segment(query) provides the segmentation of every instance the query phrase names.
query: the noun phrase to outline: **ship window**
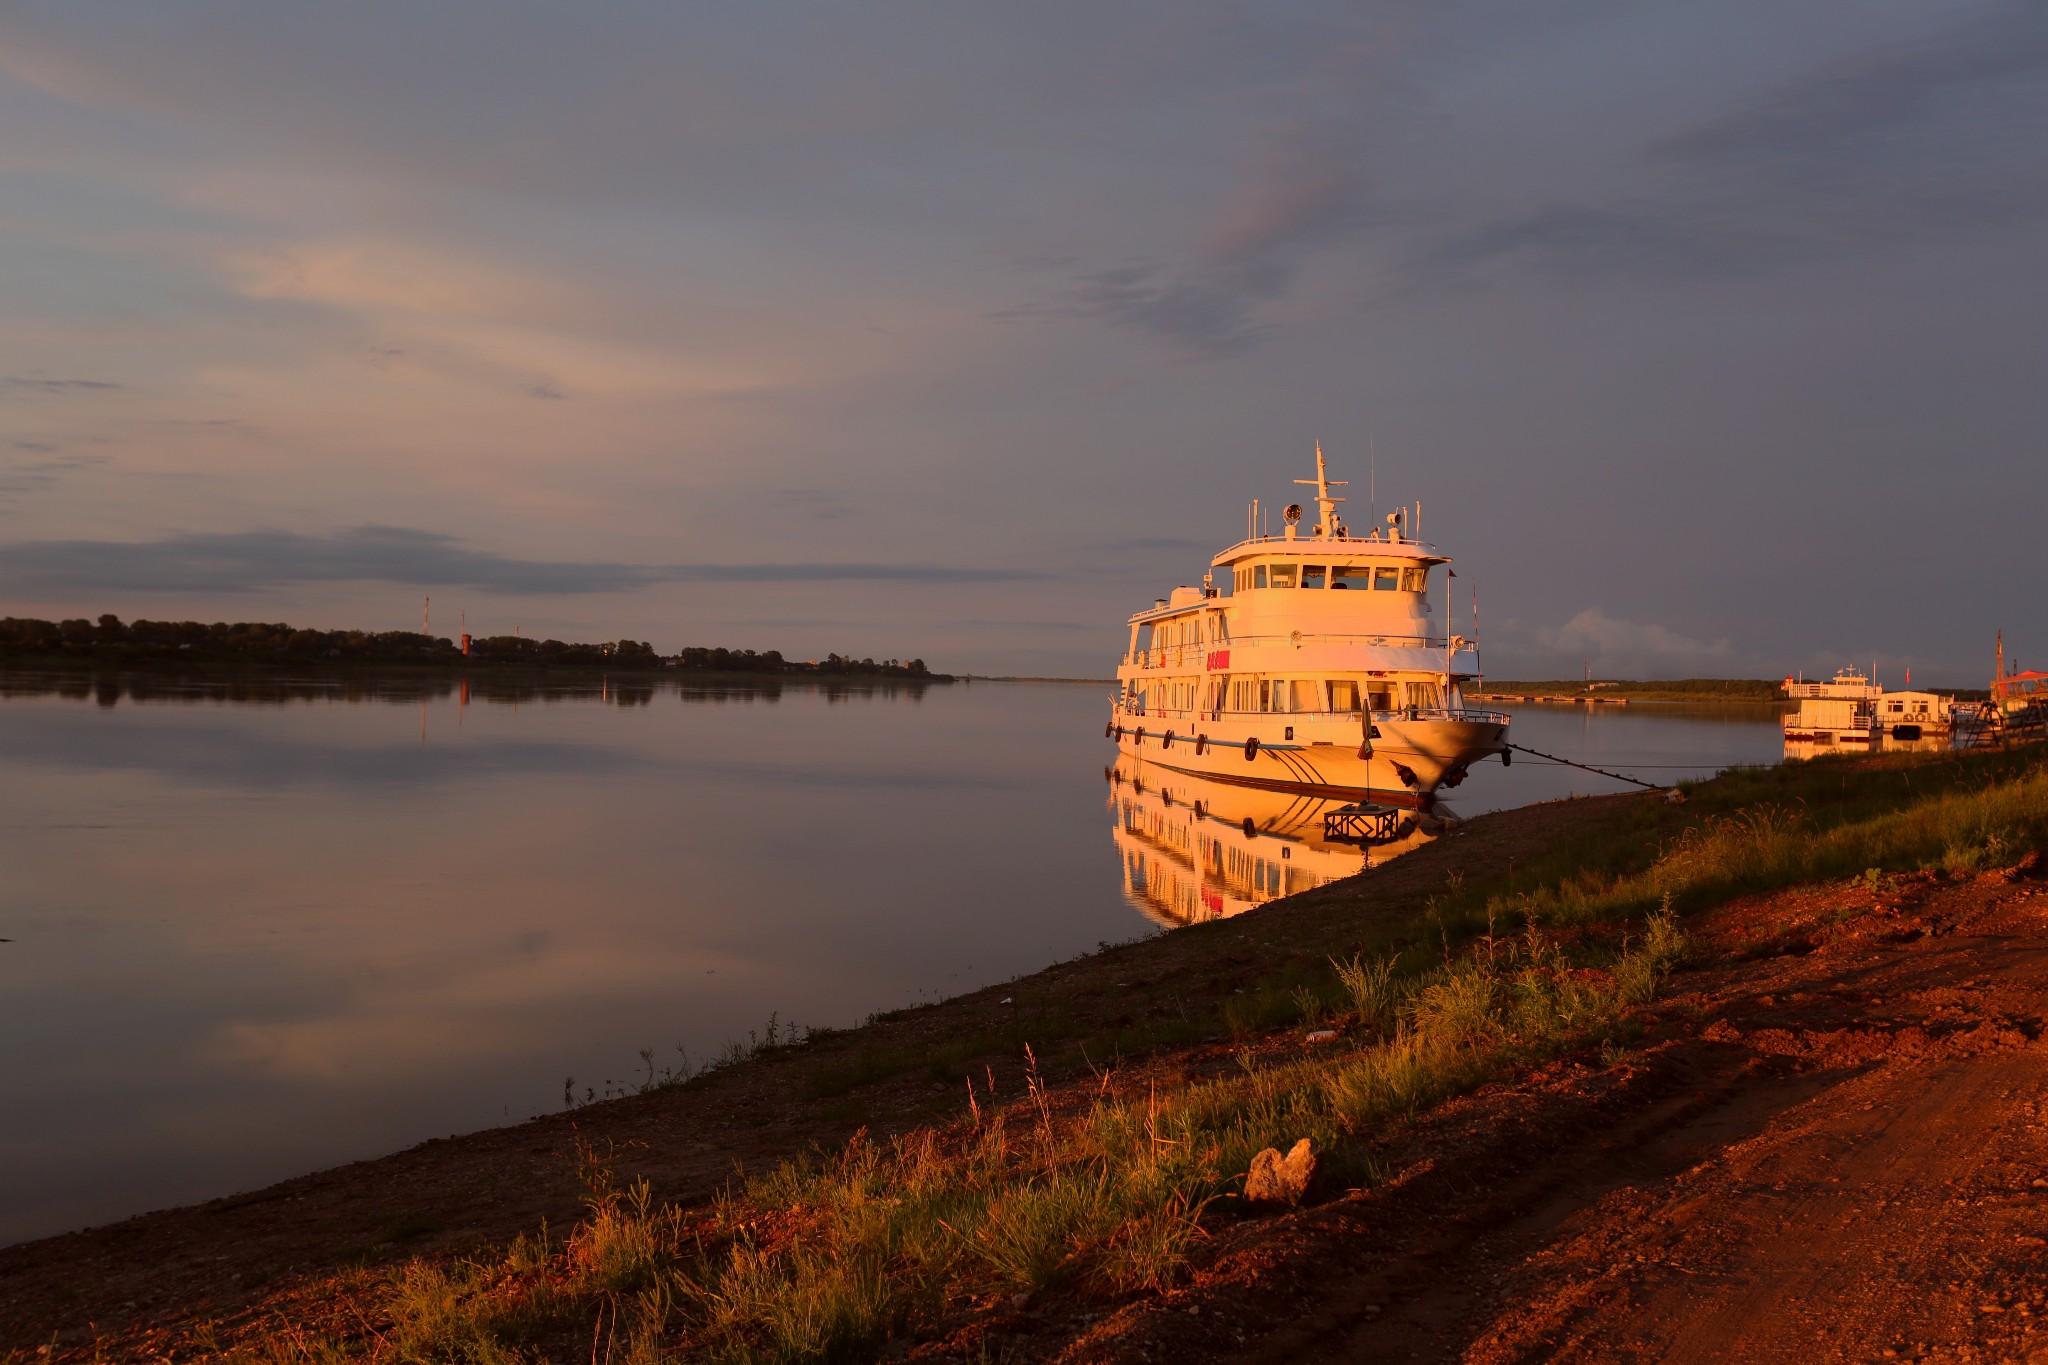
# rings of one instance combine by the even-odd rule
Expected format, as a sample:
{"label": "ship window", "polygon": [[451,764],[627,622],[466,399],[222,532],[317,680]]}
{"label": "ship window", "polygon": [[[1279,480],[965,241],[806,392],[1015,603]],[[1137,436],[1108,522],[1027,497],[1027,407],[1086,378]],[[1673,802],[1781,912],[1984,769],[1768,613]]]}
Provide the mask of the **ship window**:
{"label": "ship window", "polygon": [[1295,712],[1314,712],[1321,709],[1322,684],[1315,680],[1295,680],[1290,687],[1292,705],[1288,709]]}
{"label": "ship window", "polygon": [[1254,578],[1253,586],[1257,588],[1264,588],[1268,586],[1268,576],[1267,565],[1258,565],[1252,571]]}
{"label": "ship window", "polygon": [[1391,684],[1381,683],[1373,683],[1368,686],[1368,703],[1371,710],[1378,711],[1388,711],[1394,709],[1394,696]]}
{"label": "ship window", "polygon": [[1415,592],[1422,592],[1426,590],[1427,582],[1427,568],[1410,568],[1402,570],[1402,586],[1403,590]]}
{"label": "ship window", "polygon": [[1296,586],[1296,566],[1289,564],[1276,564],[1271,567],[1270,574],[1271,586],[1275,588],[1292,588]]}
{"label": "ship window", "polygon": [[1358,689],[1355,680],[1330,680],[1328,685],[1330,697],[1330,709],[1334,711],[1357,711],[1359,707]]}
{"label": "ship window", "polygon": [[1438,704],[1438,685],[1431,682],[1408,682],[1403,685],[1406,695],[1405,704],[1411,707],[1426,709],[1435,709]]}
{"label": "ship window", "polygon": [[1330,587],[1336,589],[1360,588],[1369,590],[1371,586],[1371,569],[1366,566],[1337,565],[1332,568]]}
{"label": "ship window", "polygon": [[1375,570],[1375,589],[1381,591],[1389,591],[1396,590],[1400,585],[1401,570],[1391,567],[1380,567]]}
{"label": "ship window", "polygon": [[1324,565],[1304,565],[1301,572],[1301,587],[1306,588],[1321,589],[1325,586],[1327,570]]}

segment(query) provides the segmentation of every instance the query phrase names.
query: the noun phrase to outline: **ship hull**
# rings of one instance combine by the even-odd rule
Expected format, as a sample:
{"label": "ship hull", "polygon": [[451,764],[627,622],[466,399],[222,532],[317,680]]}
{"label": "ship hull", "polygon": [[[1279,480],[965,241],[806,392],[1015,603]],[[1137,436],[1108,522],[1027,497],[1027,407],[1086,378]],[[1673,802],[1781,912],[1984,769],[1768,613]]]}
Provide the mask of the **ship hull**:
{"label": "ship hull", "polygon": [[1232,724],[1227,714],[1208,724],[1133,714],[1117,709],[1108,731],[1120,754],[1140,764],[1237,786],[1347,800],[1370,800],[1417,809],[1429,809],[1442,789],[1458,786],[1472,763],[1505,751],[1507,727],[1503,721],[1451,719],[1378,719],[1369,756],[1360,753],[1363,724],[1356,720],[1283,724]]}

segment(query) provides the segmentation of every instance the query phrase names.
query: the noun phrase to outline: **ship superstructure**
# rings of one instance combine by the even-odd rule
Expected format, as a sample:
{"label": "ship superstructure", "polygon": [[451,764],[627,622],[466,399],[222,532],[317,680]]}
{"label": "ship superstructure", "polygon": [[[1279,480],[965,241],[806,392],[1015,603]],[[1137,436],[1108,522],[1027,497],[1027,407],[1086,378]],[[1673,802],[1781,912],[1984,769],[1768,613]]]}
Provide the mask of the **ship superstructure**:
{"label": "ship superstructure", "polygon": [[1343,524],[1320,445],[1313,486],[1318,520],[1303,530],[1299,505],[1286,507],[1282,534],[1267,534],[1253,503],[1246,538],[1217,554],[1202,587],[1183,586],[1132,616],[1107,733],[1123,753],[1161,767],[1243,785],[1427,807],[1439,789],[1458,785],[1473,762],[1506,751],[1509,717],[1463,705],[1462,686],[1479,675],[1475,642],[1450,632],[1447,575],[1451,559],[1418,537],[1420,506],[1400,508],[1362,536]]}

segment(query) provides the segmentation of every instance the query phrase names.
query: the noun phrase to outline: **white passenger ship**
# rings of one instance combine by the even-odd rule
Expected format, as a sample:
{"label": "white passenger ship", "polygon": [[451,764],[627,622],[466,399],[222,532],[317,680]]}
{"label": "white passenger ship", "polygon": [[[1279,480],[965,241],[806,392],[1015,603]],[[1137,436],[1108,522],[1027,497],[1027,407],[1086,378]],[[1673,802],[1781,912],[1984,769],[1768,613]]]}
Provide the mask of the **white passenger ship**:
{"label": "white passenger ship", "polygon": [[1440,788],[1457,786],[1473,762],[1507,751],[1508,715],[1464,707],[1461,686],[1479,673],[1475,643],[1450,633],[1448,591],[1431,605],[1432,571],[1452,561],[1416,536],[1419,507],[1395,512],[1364,536],[1353,536],[1340,520],[1320,446],[1314,488],[1319,521],[1303,532],[1299,505],[1286,508],[1284,535],[1263,534],[1254,502],[1248,538],[1217,554],[1201,588],[1182,586],[1129,619],[1130,636],[1106,733],[1124,753],[1164,768],[1242,785],[1427,808]]}

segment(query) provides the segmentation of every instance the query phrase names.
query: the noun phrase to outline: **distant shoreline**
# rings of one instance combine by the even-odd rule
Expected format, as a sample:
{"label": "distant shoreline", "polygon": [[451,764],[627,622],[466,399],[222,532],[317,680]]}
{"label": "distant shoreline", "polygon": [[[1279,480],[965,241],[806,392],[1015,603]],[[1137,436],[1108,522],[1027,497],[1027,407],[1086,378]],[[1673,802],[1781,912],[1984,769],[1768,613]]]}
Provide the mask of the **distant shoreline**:
{"label": "distant shoreline", "polygon": [[498,663],[465,660],[458,663],[281,659],[128,659],[80,657],[72,655],[0,656],[0,673],[63,673],[73,675],[288,679],[395,677],[456,681],[483,679],[512,681],[548,678],[628,678],[639,682],[665,679],[782,684],[840,680],[881,681],[919,685],[962,682],[962,675],[939,673],[912,674],[901,670],[812,671],[801,669],[775,672],[625,665]]}

